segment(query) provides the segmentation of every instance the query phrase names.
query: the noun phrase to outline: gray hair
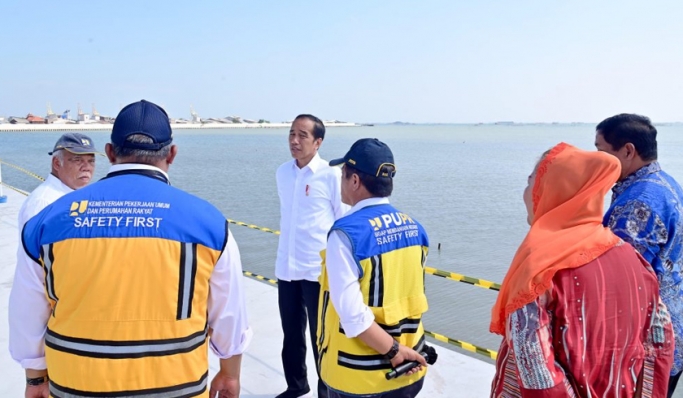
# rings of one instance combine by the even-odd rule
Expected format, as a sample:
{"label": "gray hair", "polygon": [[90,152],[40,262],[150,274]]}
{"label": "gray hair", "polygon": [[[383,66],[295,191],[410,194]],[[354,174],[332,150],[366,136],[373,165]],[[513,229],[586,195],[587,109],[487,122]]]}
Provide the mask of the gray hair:
{"label": "gray hair", "polygon": [[64,166],[64,150],[62,149],[59,150],[55,151],[54,150],[52,158],[53,157],[58,159],[60,167]]}
{"label": "gray hair", "polygon": [[[154,164],[166,158],[170,154],[171,143],[157,150],[153,150],[135,149],[120,147],[113,143],[112,144],[114,153],[117,158],[132,158],[136,163],[149,164]],[[134,134],[127,137],[126,142],[151,144],[155,142],[151,138],[143,134]]]}

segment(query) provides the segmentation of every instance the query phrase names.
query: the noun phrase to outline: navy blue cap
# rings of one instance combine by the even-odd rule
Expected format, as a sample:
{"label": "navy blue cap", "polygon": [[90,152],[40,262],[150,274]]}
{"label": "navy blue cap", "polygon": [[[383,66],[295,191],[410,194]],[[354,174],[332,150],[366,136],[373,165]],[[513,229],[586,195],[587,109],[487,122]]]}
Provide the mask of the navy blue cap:
{"label": "navy blue cap", "polygon": [[[127,105],[121,110],[115,120],[111,135],[111,142],[117,146],[130,149],[153,150],[158,150],[168,145],[172,142],[172,131],[167,113],[159,106],[151,102],[144,100]],[[140,143],[127,141],[128,137],[135,134],[142,134],[152,139],[153,143]]]}
{"label": "navy blue cap", "polygon": [[384,143],[375,138],[364,138],[355,142],[347,153],[343,158],[333,160],[329,162],[329,166],[334,166],[346,164],[364,173],[372,176],[390,178],[394,177],[396,170],[393,154],[389,147]]}
{"label": "navy blue cap", "polygon": [[85,134],[77,133],[66,133],[59,138],[51,152],[48,152],[48,155],[52,155],[59,150],[66,150],[75,154],[94,154],[98,153],[91,138]]}

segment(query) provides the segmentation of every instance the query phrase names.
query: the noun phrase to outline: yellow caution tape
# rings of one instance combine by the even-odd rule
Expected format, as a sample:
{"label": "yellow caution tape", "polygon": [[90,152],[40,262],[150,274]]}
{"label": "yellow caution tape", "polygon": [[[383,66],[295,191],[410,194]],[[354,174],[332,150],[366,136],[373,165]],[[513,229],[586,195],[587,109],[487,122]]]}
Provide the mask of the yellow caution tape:
{"label": "yellow caution tape", "polygon": [[429,274],[460,282],[461,282],[488,289],[496,291],[500,291],[501,285],[497,283],[481,279],[465,276],[461,274],[441,270],[430,267],[425,267],[425,272]]}
{"label": "yellow caution tape", "polygon": [[[451,338],[440,334],[425,330],[425,334],[439,341],[459,347],[467,351],[479,354],[495,360],[497,357],[497,352],[462,341]],[[247,271],[242,271],[245,276],[251,277],[271,284],[277,286],[278,281],[270,278]]]}
{"label": "yellow caution tape", "polygon": [[494,360],[498,359],[497,358],[497,352],[492,350],[477,346],[473,344],[454,339],[440,334],[425,330],[425,334],[429,335],[438,341],[457,346],[467,351],[471,352],[488,357]]}
{"label": "yellow caution tape", "polygon": [[226,220],[230,223],[242,226],[261,231],[271,233],[276,235],[280,235],[280,231],[258,226],[253,224],[248,224],[243,222],[237,221],[230,219]]}
{"label": "yellow caution tape", "polygon": [[[430,267],[425,267],[425,272],[429,274],[493,290],[500,291],[500,285],[496,283],[484,280],[469,277],[459,274],[440,270]],[[440,334],[425,330],[425,334],[439,341],[462,348],[467,351],[475,353],[496,360],[498,352],[445,336]],[[229,219],[228,222],[234,224],[269,233],[279,235],[280,231],[270,229]],[[243,271],[243,275],[277,286],[277,280],[247,271]],[[43,178],[33,173],[18,166],[0,160],[0,162],[16,169],[43,181]],[[24,195],[29,195],[29,193],[5,183],[1,184]]]}
{"label": "yellow caution tape", "polygon": [[0,164],[1,163],[13,168],[25,173],[26,174],[42,181],[46,181],[44,180],[46,179],[30,171],[10,163],[0,160]]}
{"label": "yellow caution tape", "polygon": [[[481,279],[470,277],[460,274],[437,269],[430,267],[425,267],[425,273],[456,281],[496,291],[500,290],[501,285],[497,283]],[[229,223],[264,232],[271,233],[275,235],[280,235],[280,231],[243,222],[230,219],[227,219]],[[45,179],[27,170],[13,164],[0,160],[0,162],[25,173],[42,181]],[[9,187],[15,190],[19,190],[17,188]]]}
{"label": "yellow caution tape", "polygon": [[3,182],[1,184],[17,192],[26,196],[30,195],[29,194],[29,193],[18,188],[12,186]]}
{"label": "yellow caution tape", "polygon": [[250,277],[269,283],[273,285],[277,285],[278,284],[277,280],[271,279],[264,276],[260,275],[247,271],[243,271],[243,275]]}

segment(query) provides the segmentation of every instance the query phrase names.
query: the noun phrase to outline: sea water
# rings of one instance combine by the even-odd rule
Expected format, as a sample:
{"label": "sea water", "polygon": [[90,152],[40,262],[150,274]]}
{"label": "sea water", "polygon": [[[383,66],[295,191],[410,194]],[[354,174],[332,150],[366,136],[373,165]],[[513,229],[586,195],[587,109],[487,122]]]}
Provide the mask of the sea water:
{"label": "sea water", "polygon": [[[594,150],[595,124],[568,125],[379,125],[371,127],[329,128],[320,151],[321,156],[327,160],[343,156],[355,140],[366,137],[378,138],[388,144],[394,153],[397,169],[391,201],[398,208],[421,222],[427,230],[431,243],[428,266],[500,283],[518,246],[528,230],[522,195],[529,174],[542,153],[561,141],[589,150]],[[291,159],[288,147],[288,129],[208,129],[204,130],[177,130],[173,135],[180,152],[170,170],[172,184],[206,199],[218,207],[228,218],[279,230],[279,204],[275,181],[275,170],[282,163]],[[429,330],[494,350],[498,348],[500,338],[488,332],[489,318],[497,292],[433,276],[426,276],[429,311],[425,315],[425,327]],[[51,156],[47,156],[60,132],[0,132],[0,159],[23,167],[44,177],[49,172]],[[273,278],[278,236],[231,224],[231,230],[240,248],[244,269]],[[683,183],[683,125],[658,125],[659,159],[663,169]],[[2,170],[4,182],[29,191],[39,184],[38,180],[5,166]],[[108,140],[109,132],[88,132],[100,150]],[[105,157],[97,157],[96,180],[107,174],[108,163]]]}

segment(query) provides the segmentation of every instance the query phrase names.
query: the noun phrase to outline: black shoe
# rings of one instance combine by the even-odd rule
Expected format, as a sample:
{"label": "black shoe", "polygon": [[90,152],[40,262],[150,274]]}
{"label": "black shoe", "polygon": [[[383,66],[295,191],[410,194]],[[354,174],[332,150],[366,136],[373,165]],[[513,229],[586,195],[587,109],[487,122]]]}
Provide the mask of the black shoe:
{"label": "black shoe", "polygon": [[276,396],[275,398],[313,398],[313,394],[310,389],[308,387],[304,390],[296,391],[288,390]]}

